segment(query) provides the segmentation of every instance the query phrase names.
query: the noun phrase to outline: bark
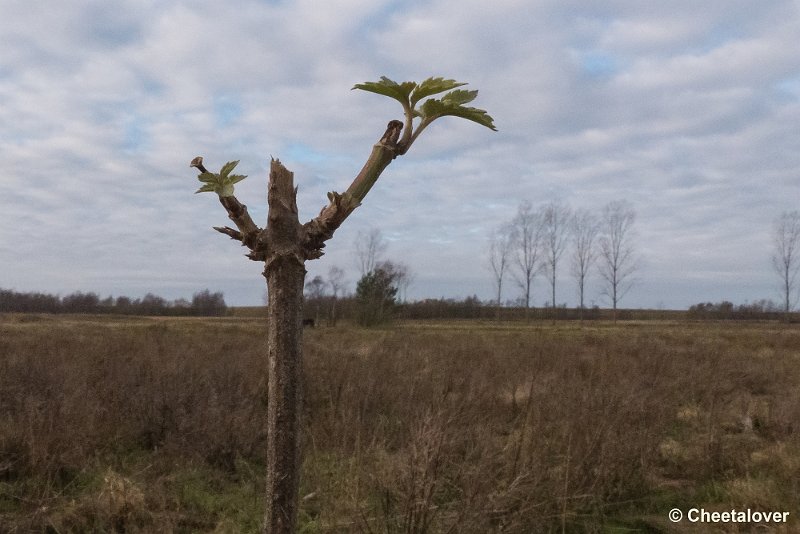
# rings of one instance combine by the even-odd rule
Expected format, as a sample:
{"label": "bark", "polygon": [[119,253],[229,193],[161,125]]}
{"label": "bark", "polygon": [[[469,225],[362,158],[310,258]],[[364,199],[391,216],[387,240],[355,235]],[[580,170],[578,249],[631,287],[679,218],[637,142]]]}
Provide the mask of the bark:
{"label": "bark", "polygon": [[301,228],[298,217],[293,176],[278,160],[272,160],[268,196],[269,212],[266,239],[270,245],[264,272],[269,290],[268,325],[268,380],[267,499],[264,526],[264,533],[290,533],[296,530],[297,502],[300,468],[300,443],[302,387],[302,318],[305,269],[300,240]]}

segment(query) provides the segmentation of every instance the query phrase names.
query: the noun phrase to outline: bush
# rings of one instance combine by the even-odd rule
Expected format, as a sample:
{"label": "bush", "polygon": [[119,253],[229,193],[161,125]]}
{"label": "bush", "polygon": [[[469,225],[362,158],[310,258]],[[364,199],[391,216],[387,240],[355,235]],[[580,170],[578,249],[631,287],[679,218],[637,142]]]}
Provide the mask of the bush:
{"label": "bush", "polygon": [[357,321],[361,326],[373,326],[388,322],[393,314],[396,296],[398,291],[394,273],[389,269],[380,266],[364,275],[358,283],[356,290],[356,299],[358,304]]}

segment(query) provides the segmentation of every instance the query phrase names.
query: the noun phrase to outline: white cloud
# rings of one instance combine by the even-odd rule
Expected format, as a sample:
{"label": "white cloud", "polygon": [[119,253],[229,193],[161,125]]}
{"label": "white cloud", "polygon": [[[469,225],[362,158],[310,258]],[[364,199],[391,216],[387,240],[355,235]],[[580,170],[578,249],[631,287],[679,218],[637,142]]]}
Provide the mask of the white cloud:
{"label": "white cloud", "polygon": [[[222,289],[237,302],[260,303],[263,295],[259,266],[242,258],[242,250],[208,228],[227,221],[212,195],[192,195],[197,185],[187,161],[201,153],[212,168],[234,158],[249,177],[237,190],[259,223],[265,218],[265,180],[269,155],[279,157],[296,172],[303,218],[315,216],[329,190],[345,190],[389,120],[399,116],[398,103],[349,88],[384,74],[402,80],[445,74],[482,91],[475,104],[489,110],[501,131],[493,133],[469,122],[445,118],[426,131],[408,155],[396,161],[330,244],[325,259],[309,265],[312,274],[324,274],[333,262],[352,270],[349,252],[357,231],[375,225],[391,238],[390,251],[418,272],[410,296],[490,296],[483,256],[487,231],[512,215],[520,199],[542,202],[555,198],[589,207],[628,197],[637,208],[640,249],[647,257],[640,286],[626,298],[634,306],[669,300],[655,289],[669,287],[670,305],[683,306],[721,294],[720,279],[738,281],[729,298],[752,299],[772,296],[766,235],[773,215],[796,204],[800,146],[795,132],[800,113],[797,73],[800,68],[800,12],[791,0],[647,3],[625,0],[589,5],[584,2],[465,1],[399,2],[355,0],[324,3],[244,1],[234,6],[206,0],[199,2],[27,2],[4,0],[0,36],[5,61],[0,70],[0,155],[5,193],[0,199],[0,249],[4,288],[66,292],[76,290],[140,294],[150,290],[177,297],[207,286]],[[574,297],[565,275],[560,301]]]}

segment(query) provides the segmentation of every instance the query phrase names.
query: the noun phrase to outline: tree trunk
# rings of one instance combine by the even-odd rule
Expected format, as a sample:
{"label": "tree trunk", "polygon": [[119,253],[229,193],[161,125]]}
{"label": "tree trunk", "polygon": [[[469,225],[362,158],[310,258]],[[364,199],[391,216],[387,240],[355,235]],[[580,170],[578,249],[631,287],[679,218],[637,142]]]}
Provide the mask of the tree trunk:
{"label": "tree trunk", "polygon": [[496,321],[499,322],[501,318],[501,306],[502,284],[502,277],[498,281],[498,289],[496,303]]}
{"label": "tree trunk", "polygon": [[527,276],[525,290],[525,306],[524,317],[526,321],[530,321],[530,303],[531,285],[531,281],[529,273]]}
{"label": "tree trunk", "polygon": [[791,296],[792,291],[791,282],[792,279],[790,266],[788,262],[787,262],[783,272],[784,288],[785,301],[784,306],[784,311],[788,322],[790,316],[791,306]]}
{"label": "tree trunk", "polygon": [[614,280],[612,284],[612,293],[613,315],[613,323],[616,324],[617,322],[617,300],[618,302],[617,294],[617,290],[616,271],[614,274]]}
{"label": "tree trunk", "polygon": [[304,278],[306,274],[299,236],[301,228],[298,218],[293,175],[274,159],[271,166],[268,195],[269,211],[267,227],[265,231],[269,246],[265,270],[269,293],[268,324],[268,371],[267,500],[263,532],[267,534],[289,534],[296,532],[297,503],[301,457],[300,452],[302,381],[302,326]]}

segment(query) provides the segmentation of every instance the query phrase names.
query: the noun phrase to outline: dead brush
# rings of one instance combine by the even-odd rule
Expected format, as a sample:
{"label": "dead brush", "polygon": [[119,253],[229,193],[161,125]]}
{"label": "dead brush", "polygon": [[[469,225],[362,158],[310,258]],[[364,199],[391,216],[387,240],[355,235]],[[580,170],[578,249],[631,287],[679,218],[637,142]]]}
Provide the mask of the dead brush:
{"label": "dead brush", "polygon": [[[305,358],[304,463],[300,524],[310,532],[464,533],[598,532],[615,528],[664,530],[659,522],[673,502],[732,507],[746,503],[799,513],[800,437],[796,427],[800,416],[800,330],[774,325],[657,325],[521,326],[470,330],[408,326],[378,331],[342,327],[308,332]],[[232,329],[230,322],[163,321],[155,328],[145,320],[72,321],[68,325],[53,321],[1,323],[0,369],[0,532],[115,532],[174,532],[247,531],[260,522],[265,428],[257,416],[266,403],[259,321]]]}

